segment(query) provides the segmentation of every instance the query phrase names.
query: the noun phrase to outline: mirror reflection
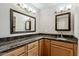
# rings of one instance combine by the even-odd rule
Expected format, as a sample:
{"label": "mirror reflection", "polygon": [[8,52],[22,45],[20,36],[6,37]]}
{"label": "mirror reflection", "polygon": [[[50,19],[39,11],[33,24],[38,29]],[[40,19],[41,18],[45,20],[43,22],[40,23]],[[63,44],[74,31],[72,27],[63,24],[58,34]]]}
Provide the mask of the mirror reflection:
{"label": "mirror reflection", "polygon": [[10,32],[14,33],[12,32],[19,32],[17,33],[22,32],[30,32],[35,31],[36,27],[35,29],[36,25],[36,21],[35,17],[30,16],[22,13],[14,10],[13,9],[9,10],[11,11],[11,20],[12,26],[11,30],[13,30]]}
{"label": "mirror reflection", "polygon": [[64,13],[56,15],[55,18],[56,19],[55,24],[56,27],[55,28],[56,31],[70,31],[71,29],[70,25],[72,24],[70,24],[71,18],[71,13],[69,12],[65,13]]}

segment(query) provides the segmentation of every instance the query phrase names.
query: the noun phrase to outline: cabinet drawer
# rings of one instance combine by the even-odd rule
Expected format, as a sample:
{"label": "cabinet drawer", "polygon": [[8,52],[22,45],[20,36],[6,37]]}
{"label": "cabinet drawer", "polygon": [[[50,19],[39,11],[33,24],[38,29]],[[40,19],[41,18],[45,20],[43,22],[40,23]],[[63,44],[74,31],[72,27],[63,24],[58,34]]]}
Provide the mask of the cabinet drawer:
{"label": "cabinet drawer", "polygon": [[25,52],[25,46],[21,47],[20,47],[11,51],[6,52],[4,55],[5,56],[17,56]]}
{"label": "cabinet drawer", "polygon": [[55,44],[56,45],[65,47],[69,48],[73,48],[73,44],[71,43],[64,42],[51,40],[51,44]]}
{"label": "cabinet drawer", "polygon": [[36,42],[33,42],[29,44],[28,45],[28,50],[29,50],[37,46],[38,46],[38,41],[34,41]]}

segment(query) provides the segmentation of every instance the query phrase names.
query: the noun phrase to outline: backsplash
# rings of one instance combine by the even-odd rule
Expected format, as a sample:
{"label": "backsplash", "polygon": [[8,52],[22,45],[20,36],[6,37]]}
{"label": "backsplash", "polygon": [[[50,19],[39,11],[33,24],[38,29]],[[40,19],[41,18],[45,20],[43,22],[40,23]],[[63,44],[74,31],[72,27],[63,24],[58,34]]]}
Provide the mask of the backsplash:
{"label": "backsplash", "polygon": [[28,35],[24,35],[16,36],[8,37],[0,38],[0,41],[10,41],[23,38],[32,36],[37,35],[39,34],[30,34]]}
{"label": "backsplash", "polygon": [[[41,33],[36,33],[38,34],[34,34],[26,35],[16,36],[8,37],[0,38],[0,42],[6,41],[10,41],[23,38],[35,37],[40,36],[51,36],[56,37],[60,37],[62,36],[59,34],[53,34]],[[77,38],[71,35],[62,35],[64,38]]]}

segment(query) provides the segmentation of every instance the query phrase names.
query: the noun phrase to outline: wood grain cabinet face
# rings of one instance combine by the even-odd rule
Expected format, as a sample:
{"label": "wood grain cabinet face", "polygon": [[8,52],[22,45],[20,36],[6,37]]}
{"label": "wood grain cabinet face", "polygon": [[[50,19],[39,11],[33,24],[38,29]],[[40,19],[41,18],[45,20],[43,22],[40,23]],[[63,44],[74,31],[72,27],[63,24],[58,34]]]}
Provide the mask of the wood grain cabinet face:
{"label": "wood grain cabinet face", "polygon": [[38,47],[36,47],[28,51],[28,56],[38,56]]}
{"label": "wood grain cabinet face", "polygon": [[73,50],[71,49],[65,48],[60,46],[52,45],[51,46],[51,56],[73,56]]}
{"label": "wood grain cabinet face", "polygon": [[39,40],[39,56],[50,56],[50,40],[46,39],[43,39]]}
{"label": "wood grain cabinet face", "polygon": [[44,39],[44,45],[43,50],[44,56],[50,56],[50,40],[46,39]]}
{"label": "wood grain cabinet face", "polygon": [[73,56],[74,54],[74,44],[65,42],[57,41],[51,40],[51,56]]}
{"label": "wood grain cabinet face", "polygon": [[29,55],[28,54],[28,45],[26,43],[25,48],[25,56]]}
{"label": "wood grain cabinet face", "polygon": [[44,39],[40,39],[42,40],[39,40],[39,48],[38,53],[39,51],[39,56],[43,56],[44,54],[43,50],[44,52]]}
{"label": "wood grain cabinet face", "polygon": [[73,49],[73,44],[71,43],[64,42],[51,40],[51,44],[54,44],[59,46],[63,46],[64,47]]}
{"label": "wood grain cabinet face", "polygon": [[36,42],[29,43],[28,46],[28,50],[29,50],[37,46],[38,46],[38,41],[34,41]]}
{"label": "wood grain cabinet face", "polygon": [[[77,55],[77,48],[76,50],[77,46],[77,45],[70,43],[58,41],[48,39],[44,38],[45,39],[41,39],[37,41],[35,41],[25,45],[15,49],[5,52],[3,56],[73,56],[74,54]],[[74,50],[75,50],[75,51],[74,52]]]}
{"label": "wood grain cabinet face", "polygon": [[18,55],[20,56],[26,56],[26,54],[24,53],[22,54]]}
{"label": "wood grain cabinet face", "polygon": [[72,56],[77,55],[77,48],[76,44],[66,42],[58,41],[47,39],[43,39],[39,40],[39,56]]}
{"label": "wood grain cabinet face", "polygon": [[34,56],[38,56],[38,47],[37,47],[34,52]]}
{"label": "wood grain cabinet face", "polygon": [[38,41],[34,41],[36,42],[29,43],[28,46],[28,56],[38,56]]}
{"label": "wood grain cabinet face", "polygon": [[25,53],[25,46],[21,46],[23,47],[20,47],[11,51],[6,52],[3,56],[18,56]]}

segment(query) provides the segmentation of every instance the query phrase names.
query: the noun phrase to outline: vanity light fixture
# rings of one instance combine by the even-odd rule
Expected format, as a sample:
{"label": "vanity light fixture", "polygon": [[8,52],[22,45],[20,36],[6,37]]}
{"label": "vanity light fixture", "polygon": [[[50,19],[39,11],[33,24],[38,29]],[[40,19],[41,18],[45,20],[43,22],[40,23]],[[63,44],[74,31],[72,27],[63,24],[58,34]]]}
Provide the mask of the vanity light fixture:
{"label": "vanity light fixture", "polygon": [[68,5],[67,4],[66,9],[70,10],[72,6],[73,5]]}
{"label": "vanity light fixture", "polygon": [[61,13],[66,11],[71,10],[72,5],[70,4],[68,5],[62,6],[58,8],[59,9],[54,12],[56,13]]}
{"label": "vanity light fixture", "polygon": [[36,14],[36,10],[30,7],[23,3],[17,3],[17,5],[29,13]]}

